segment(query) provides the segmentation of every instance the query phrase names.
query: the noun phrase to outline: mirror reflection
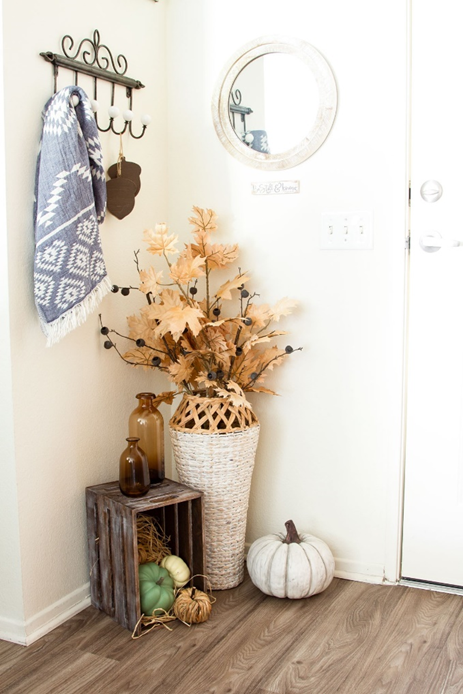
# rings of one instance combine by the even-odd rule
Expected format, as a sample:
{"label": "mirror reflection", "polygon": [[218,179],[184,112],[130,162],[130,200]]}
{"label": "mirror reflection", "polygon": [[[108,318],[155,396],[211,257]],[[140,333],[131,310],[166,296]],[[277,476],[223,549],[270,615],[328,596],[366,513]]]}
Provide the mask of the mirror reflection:
{"label": "mirror reflection", "polygon": [[239,140],[255,151],[269,154],[283,153],[295,147],[307,136],[314,126],[320,105],[318,84],[311,68],[296,56],[285,53],[271,53],[261,56],[248,63],[235,80],[230,91],[229,112],[231,125]]}

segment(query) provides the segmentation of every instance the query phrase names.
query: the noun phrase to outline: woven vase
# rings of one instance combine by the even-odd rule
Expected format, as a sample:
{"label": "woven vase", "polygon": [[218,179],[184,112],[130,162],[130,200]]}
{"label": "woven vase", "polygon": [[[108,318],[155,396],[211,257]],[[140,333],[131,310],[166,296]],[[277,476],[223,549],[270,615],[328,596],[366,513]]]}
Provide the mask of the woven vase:
{"label": "woven vase", "polygon": [[228,399],[191,396],[185,395],[169,424],[170,434],[176,466],[180,481],[190,487],[204,493],[206,573],[213,589],[227,589],[238,585],[244,578],[245,533],[251,481],[260,428],[257,418],[250,408],[234,407]]}

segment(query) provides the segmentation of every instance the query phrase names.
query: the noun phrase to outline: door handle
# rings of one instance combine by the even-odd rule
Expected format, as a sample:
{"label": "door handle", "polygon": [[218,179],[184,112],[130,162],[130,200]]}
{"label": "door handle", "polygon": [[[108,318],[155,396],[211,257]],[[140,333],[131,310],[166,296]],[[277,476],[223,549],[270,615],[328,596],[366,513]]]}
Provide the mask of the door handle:
{"label": "door handle", "polygon": [[430,252],[435,252],[443,248],[454,248],[463,246],[463,240],[448,238],[442,238],[438,232],[428,232],[420,237],[419,244],[423,251]]}

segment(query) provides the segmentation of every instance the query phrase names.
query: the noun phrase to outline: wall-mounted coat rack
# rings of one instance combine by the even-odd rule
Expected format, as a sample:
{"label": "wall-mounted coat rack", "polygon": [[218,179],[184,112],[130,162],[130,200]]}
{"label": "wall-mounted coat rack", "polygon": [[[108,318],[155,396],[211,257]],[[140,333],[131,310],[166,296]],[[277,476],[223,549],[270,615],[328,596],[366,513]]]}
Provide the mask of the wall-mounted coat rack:
{"label": "wall-mounted coat rack", "polygon": [[[134,134],[132,126],[133,114],[132,108],[133,90],[144,88],[143,84],[139,81],[126,76],[128,65],[127,59],[121,54],[114,58],[110,49],[105,45],[100,43],[100,37],[99,30],[94,30],[93,39],[87,38],[82,40],[77,49],[73,53],[74,39],[69,35],[64,36],[61,43],[61,49],[64,55],[47,52],[39,53],[42,57],[53,65],[54,90],[56,94],[59,67],[73,71],[75,84],[78,85],[78,74],[84,74],[92,77],[94,81],[92,108],[94,112],[98,128],[102,132],[111,131],[118,135],[122,135],[128,130],[131,136],[136,139],[141,139],[152,118],[147,114],[141,116],[142,130],[139,135]],[[111,83],[111,104],[108,110],[109,118],[109,124],[106,128],[100,126],[97,119],[98,103],[98,79],[106,81]],[[116,85],[125,87],[128,101],[128,109],[122,112],[124,123],[122,130],[117,130],[114,125],[114,121],[120,114],[120,110],[115,104],[115,91]]]}

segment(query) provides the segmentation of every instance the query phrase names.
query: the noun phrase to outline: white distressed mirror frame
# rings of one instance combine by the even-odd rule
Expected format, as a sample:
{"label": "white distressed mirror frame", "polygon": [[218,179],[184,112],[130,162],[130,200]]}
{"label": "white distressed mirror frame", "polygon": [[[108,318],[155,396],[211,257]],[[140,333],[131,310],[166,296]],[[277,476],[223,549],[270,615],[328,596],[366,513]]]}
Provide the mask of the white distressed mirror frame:
{"label": "white distressed mirror frame", "polygon": [[[302,40],[280,36],[265,36],[248,43],[233,56],[222,71],[217,82],[212,101],[212,116],[215,129],[220,140],[228,152],[243,163],[262,170],[281,170],[293,167],[303,162],[318,150],[328,136],[335,118],[337,105],[337,91],[334,76],[326,60],[313,46]],[[315,77],[319,91],[319,108],[315,121],[306,137],[294,147],[284,152],[275,154],[258,152],[241,141],[232,127],[229,115],[229,99],[234,82],[242,70],[252,61],[269,53],[284,53],[296,56],[307,64]]]}

